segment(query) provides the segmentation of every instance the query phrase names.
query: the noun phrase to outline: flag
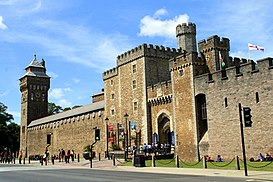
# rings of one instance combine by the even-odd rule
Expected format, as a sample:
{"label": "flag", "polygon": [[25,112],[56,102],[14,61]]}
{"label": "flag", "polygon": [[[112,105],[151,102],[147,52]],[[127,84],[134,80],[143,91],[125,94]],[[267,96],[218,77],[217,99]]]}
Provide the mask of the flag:
{"label": "flag", "polygon": [[219,61],[222,68],[226,67],[225,66],[225,63],[223,61],[220,50],[219,53]]}
{"label": "flag", "polygon": [[259,50],[264,51],[264,48],[259,46],[254,45],[250,43],[248,43],[248,49],[251,50]]}

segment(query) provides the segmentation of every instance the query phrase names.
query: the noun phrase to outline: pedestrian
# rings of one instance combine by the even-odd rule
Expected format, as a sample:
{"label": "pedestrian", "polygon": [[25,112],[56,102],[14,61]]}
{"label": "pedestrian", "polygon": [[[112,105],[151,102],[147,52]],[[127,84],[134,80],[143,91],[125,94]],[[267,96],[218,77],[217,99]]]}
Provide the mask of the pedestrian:
{"label": "pedestrian", "polygon": [[65,156],[65,152],[62,148],[61,150],[61,160],[63,163]]}
{"label": "pedestrian", "polygon": [[19,164],[21,164],[21,162],[23,154],[22,150],[20,150],[19,155]]}

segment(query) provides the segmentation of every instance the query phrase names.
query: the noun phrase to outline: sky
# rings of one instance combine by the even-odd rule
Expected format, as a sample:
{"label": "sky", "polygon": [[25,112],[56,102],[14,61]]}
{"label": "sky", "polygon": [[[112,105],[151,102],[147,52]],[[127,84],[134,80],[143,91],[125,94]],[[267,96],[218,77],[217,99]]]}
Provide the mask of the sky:
{"label": "sky", "polygon": [[[92,94],[100,92],[103,87],[102,73],[116,66],[116,60],[117,56],[144,43],[164,46],[177,49],[177,43],[175,35],[175,29],[178,24],[189,22],[195,23],[197,28],[197,42],[213,35],[229,38],[231,46],[230,55],[234,57],[250,58],[256,60],[268,57],[273,57],[273,15],[272,11],[273,1],[269,0],[188,0],[101,0],[97,1],[81,0],[0,0],[0,101],[8,107],[8,112],[14,116],[14,122],[20,124],[21,98],[19,87],[19,79],[25,74],[25,69],[33,59],[35,53],[39,61],[43,58],[46,63],[47,74],[51,77],[51,86],[49,92],[49,101],[54,103],[64,108],[91,103]],[[248,43],[264,47],[265,51],[248,51]]]}

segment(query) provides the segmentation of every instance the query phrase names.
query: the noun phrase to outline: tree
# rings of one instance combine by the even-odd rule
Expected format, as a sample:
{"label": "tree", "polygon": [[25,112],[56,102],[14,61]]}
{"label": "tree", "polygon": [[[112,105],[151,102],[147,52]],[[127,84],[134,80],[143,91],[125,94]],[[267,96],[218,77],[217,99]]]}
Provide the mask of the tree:
{"label": "tree", "polygon": [[20,126],[12,121],[13,120],[13,116],[5,111],[7,111],[7,106],[0,102],[0,139],[1,137],[0,144],[0,151],[6,150],[14,152],[19,150],[19,146],[20,130]]}
{"label": "tree", "polygon": [[50,115],[62,112],[63,110],[63,108],[62,107],[57,105],[54,103],[49,102],[48,105],[48,114]]}

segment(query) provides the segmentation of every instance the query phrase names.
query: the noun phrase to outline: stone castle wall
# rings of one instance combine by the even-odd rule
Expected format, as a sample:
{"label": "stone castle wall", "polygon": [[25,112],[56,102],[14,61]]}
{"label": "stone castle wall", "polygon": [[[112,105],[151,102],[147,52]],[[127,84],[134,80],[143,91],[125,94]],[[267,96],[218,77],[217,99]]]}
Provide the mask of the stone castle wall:
{"label": "stone castle wall", "polygon": [[43,124],[31,127],[28,128],[28,155],[40,155],[44,154],[45,149],[47,145],[47,135],[51,134],[51,144],[48,148],[49,152],[56,155],[58,154],[58,149],[70,150],[74,150],[76,154],[80,154],[81,158],[84,147],[91,144],[95,141],[94,136],[94,127],[101,129],[100,135],[100,139],[94,146],[93,151],[95,151],[97,158],[99,153],[103,156],[106,149],[106,140],[105,131],[106,131],[104,118],[102,110],[90,113],[85,113],[71,117],[62,119],[57,121],[48,121],[48,123]]}
{"label": "stone castle wall", "polygon": [[207,112],[208,124],[207,139],[200,142],[207,145],[209,149],[204,149],[210,156],[215,157],[219,154],[227,159],[231,159],[236,155],[242,155],[238,104],[241,103],[243,107],[250,107],[251,109],[253,125],[249,128],[244,128],[245,134],[245,141],[247,158],[256,157],[261,152],[263,153],[268,152],[272,153],[273,149],[271,144],[273,141],[271,135],[273,128],[273,126],[271,122],[273,114],[271,111],[273,110],[272,102],[271,104],[273,88],[272,89],[273,81],[272,58],[262,60],[258,61],[256,66],[250,63],[241,64],[240,73],[236,72],[235,66],[227,69],[226,72],[227,77],[223,77],[221,71],[213,73],[210,81],[208,75],[203,75],[195,78],[195,87],[196,95],[201,94],[205,94],[207,103]]}
{"label": "stone castle wall", "polygon": [[[179,50],[167,48],[160,46],[156,46],[144,44],[118,56],[117,61],[117,67],[106,71],[103,74],[105,93],[106,104],[105,109],[107,115],[110,123],[116,126],[117,123],[121,123],[125,125],[125,118],[123,117],[125,113],[129,114],[129,120],[137,123],[137,131],[141,133],[141,140],[138,144],[148,143],[148,140],[151,140],[150,127],[148,124],[147,92],[146,87],[162,81],[170,80],[170,74],[168,70],[168,60],[180,54]],[[110,113],[114,108],[115,114]],[[113,100],[111,95],[114,94],[115,98]],[[137,108],[135,108],[135,103],[137,103]]]}

